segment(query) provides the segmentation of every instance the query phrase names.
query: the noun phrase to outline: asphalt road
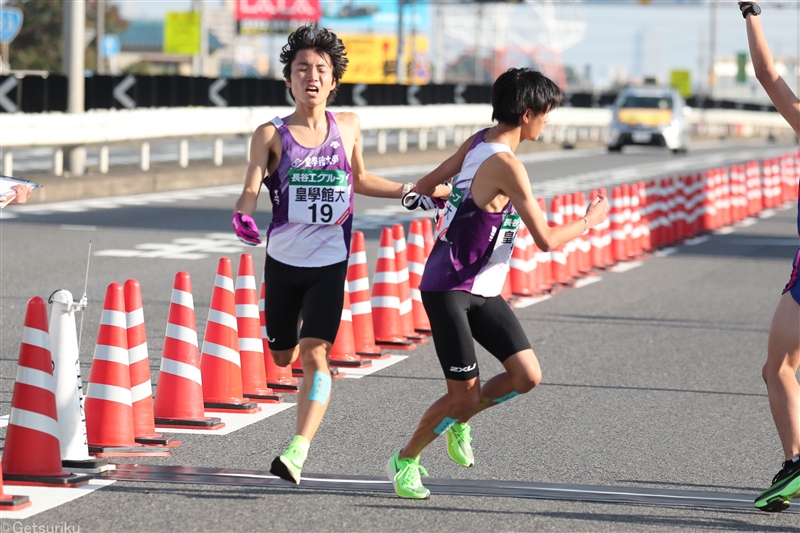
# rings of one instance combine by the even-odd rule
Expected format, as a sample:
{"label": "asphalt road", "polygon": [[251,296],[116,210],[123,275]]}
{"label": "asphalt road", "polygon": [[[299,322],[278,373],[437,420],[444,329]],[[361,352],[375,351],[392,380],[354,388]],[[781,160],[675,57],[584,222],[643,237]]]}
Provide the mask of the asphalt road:
{"label": "asphalt road", "polygon": [[[628,272],[601,272],[599,282],[558,292],[552,299],[516,311],[544,368],[544,380],[538,389],[475,417],[473,427],[476,467],[464,470],[447,459],[443,442],[435,442],[421,457],[431,476],[432,499],[410,502],[395,497],[382,478],[386,460],[412,432],[420,415],[445,389],[432,344],[420,346],[405,360],[361,380],[335,380],[331,406],[313,444],[304,472],[312,478],[298,488],[263,476],[273,457],[283,451],[294,431],[294,407],[227,436],[180,435],[183,444],[168,458],[136,460],[140,464],[244,470],[250,473],[171,476],[177,483],[156,482],[140,473],[142,481],[122,481],[22,522],[26,524],[71,524],[83,531],[571,531],[800,530],[795,514],[770,515],[751,510],[746,502],[770,482],[783,460],[760,375],[770,320],[797,246],[794,205],[749,226],[650,258]],[[64,288],[82,295],[90,240],[89,306],[83,320],[81,358],[84,381],[88,378],[106,285],[135,277],[142,285],[151,369],[157,379],[173,277],[181,269],[191,275],[199,336],[202,340],[218,258],[248,252],[261,264],[265,248],[246,248],[230,237],[229,216],[239,186],[211,190],[5,209],[0,228],[0,415],[9,411],[26,300]],[[701,144],[684,157],[647,149],[612,155],[597,150],[553,152],[525,155],[535,192],[545,195],[700,169],[783,152],[787,145]],[[358,197],[355,226],[366,231],[369,263],[375,263],[379,228],[411,219],[394,202]],[[431,165],[380,172],[398,181],[414,181]],[[479,347],[479,364],[485,380],[502,367]],[[268,224],[269,212],[264,202],[256,219],[263,229]]]}

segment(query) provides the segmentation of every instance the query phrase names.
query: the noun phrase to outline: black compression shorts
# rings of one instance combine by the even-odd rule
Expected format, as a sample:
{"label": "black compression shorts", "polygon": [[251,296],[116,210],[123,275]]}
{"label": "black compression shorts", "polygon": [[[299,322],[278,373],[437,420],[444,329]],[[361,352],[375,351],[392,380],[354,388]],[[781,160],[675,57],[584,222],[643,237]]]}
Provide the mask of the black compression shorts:
{"label": "black compression shorts", "polygon": [[266,289],[265,307],[266,329],[270,349],[277,351],[288,350],[297,345],[299,338],[317,338],[333,343],[337,334],[344,304],[344,287],[347,271],[347,261],[323,267],[298,267],[284,264],[267,255],[264,269]]}
{"label": "black compression shorts", "polygon": [[430,323],[436,351],[446,378],[459,381],[465,381],[477,377],[479,372],[473,338],[490,353],[502,363],[511,356],[523,350],[532,349],[528,339],[516,316],[502,296],[487,298],[462,291],[422,291],[421,295]]}

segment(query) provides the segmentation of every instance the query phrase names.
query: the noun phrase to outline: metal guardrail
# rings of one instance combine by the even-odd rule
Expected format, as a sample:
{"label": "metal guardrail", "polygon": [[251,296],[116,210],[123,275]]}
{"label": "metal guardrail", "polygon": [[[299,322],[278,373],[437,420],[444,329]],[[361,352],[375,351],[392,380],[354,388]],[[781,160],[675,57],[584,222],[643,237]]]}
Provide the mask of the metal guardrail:
{"label": "metal guardrail", "polygon": [[[288,107],[177,108],[122,110],[96,110],[81,114],[49,113],[30,113],[4,114],[0,137],[4,174],[13,174],[13,149],[41,147],[54,147],[52,168],[55,175],[62,175],[64,170],[64,147],[99,145],[98,171],[103,174],[109,171],[109,145],[136,142],[140,147],[139,168],[144,171],[150,170],[150,142],[160,139],[178,139],[178,163],[183,169],[189,165],[189,144],[193,138],[214,138],[212,160],[216,166],[223,165],[223,136],[244,136],[248,147],[251,133],[259,126],[275,116],[287,116],[294,108]],[[377,153],[386,153],[389,133],[396,134],[397,151],[404,153],[408,148],[409,132],[413,132],[419,149],[426,150],[432,141],[439,149],[445,149],[449,138],[458,145],[476,130],[490,125],[491,106],[484,104],[446,104],[422,106],[396,106],[334,107],[331,111],[355,111],[361,119],[362,131],[375,135]],[[779,114],[740,110],[694,109],[690,117],[694,134],[705,136],[750,136],[765,137],[791,130]],[[583,140],[602,141],[611,118],[611,110],[603,108],[562,107],[551,113],[550,122],[543,134],[542,141],[570,144]]]}

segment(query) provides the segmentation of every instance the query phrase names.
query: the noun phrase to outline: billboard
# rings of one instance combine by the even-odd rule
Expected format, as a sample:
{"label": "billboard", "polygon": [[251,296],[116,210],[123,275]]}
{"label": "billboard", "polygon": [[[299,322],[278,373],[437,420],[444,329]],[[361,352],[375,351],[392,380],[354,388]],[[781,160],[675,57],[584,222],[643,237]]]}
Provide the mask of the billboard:
{"label": "billboard", "polygon": [[319,21],[321,13],[320,0],[236,0],[236,17],[238,21],[247,20],[276,20],[287,21],[291,20],[300,22]]}
{"label": "billboard", "polygon": [[200,12],[171,12],[166,14],[164,26],[163,41],[163,53],[167,54],[190,55],[194,55],[200,52],[201,25]]}
{"label": "billboard", "polygon": [[[322,4],[322,16],[320,20],[320,25],[330,29],[337,33],[374,33],[391,34],[397,32],[399,9],[398,0],[325,0]],[[403,24],[406,31],[429,32],[431,25],[431,4],[427,2],[405,2],[403,14]]]}
{"label": "billboard", "polygon": [[[339,35],[345,46],[349,63],[342,82],[346,83],[395,84],[397,80],[396,66],[397,62],[397,36],[388,34],[384,35],[354,34],[356,35]],[[418,36],[414,39],[408,38],[404,44],[404,63],[408,69],[406,78],[414,84],[427,84],[431,78],[430,54],[427,36]]]}

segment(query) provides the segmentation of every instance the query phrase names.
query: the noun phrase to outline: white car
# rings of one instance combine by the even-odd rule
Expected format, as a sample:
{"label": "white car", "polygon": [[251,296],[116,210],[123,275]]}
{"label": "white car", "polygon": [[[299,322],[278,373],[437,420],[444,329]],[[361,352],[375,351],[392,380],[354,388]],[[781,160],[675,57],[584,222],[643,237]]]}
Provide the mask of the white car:
{"label": "white car", "polygon": [[643,86],[645,87],[629,87],[621,91],[612,107],[612,116],[607,143],[609,152],[618,152],[626,145],[661,146],[669,149],[676,153],[683,153],[687,151],[689,143],[689,126],[688,117],[690,110],[681,96],[675,89]]}

